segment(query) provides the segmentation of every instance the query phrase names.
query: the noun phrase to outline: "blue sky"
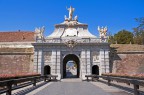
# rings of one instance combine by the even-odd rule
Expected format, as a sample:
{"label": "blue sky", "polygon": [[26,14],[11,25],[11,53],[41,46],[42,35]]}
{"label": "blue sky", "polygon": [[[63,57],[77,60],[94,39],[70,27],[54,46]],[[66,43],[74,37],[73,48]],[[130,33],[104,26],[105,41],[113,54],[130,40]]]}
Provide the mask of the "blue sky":
{"label": "blue sky", "polygon": [[78,18],[79,22],[83,23],[87,23],[89,26],[89,31],[94,34],[98,36],[97,26],[108,26],[109,31],[112,35],[116,33],[120,30],[125,29],[131,31],[132,31],[132,28],[137,26],[137,24],[133,18],[144,17],[144,0],[0,0],[0,31],[15,31],[19,30],[26,31],[34,31],[35,27],[40,27],[45,26],[45,34],[46,36],[53,32],[54,28],[54,25],[60,23],[64,21],[64,15],[68,16],[68,12],[66,9],[66,5],[68,8],[71,4],[75,9],[74,15],[78,15]]}

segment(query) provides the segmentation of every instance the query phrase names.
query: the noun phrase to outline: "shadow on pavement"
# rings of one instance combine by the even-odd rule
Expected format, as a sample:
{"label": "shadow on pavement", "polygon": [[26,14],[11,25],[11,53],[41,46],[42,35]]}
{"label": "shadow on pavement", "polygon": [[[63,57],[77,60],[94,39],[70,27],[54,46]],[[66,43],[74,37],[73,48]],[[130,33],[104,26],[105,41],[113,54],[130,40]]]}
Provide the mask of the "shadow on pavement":
{"label": "shadow on pavement", "polygon": [[36,89],[47,84],[48,83],[50,82],[44,82],[39,84],[38,84],[35,86],[31,86],[33,87],[26,88],[11,95],[23,95],[27,94]]}
{"label": "shadow on pavement", "polygon": [[[117,88],[121,89],[125,91],[133,94],[134,93],[134,89],[127,87],[116,84],[112,83],[111,84],[110,86],[113,86]],[[99,80],[99,82],[101,82],[105,84],[107,84],[107,82],[102,80]],[[144,95],[144,92],[142,91],[140,91],[140,95]]]}

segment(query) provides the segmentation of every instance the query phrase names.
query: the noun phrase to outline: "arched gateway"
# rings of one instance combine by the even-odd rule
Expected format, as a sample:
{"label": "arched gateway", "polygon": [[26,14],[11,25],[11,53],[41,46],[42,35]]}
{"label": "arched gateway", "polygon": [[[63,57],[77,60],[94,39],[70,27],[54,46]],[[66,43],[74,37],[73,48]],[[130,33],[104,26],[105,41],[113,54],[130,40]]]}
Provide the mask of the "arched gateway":
{"label": "arched gateway", "polygon": [[77,69],[76,72],[77,70],[76,77],[78,78],[80,74],[80,67],[79,63],[80,63],[79,59],[76,55],[72,54],[69,54],[65,56],[63,60],[63,78],[67,77],[66,76],[66,65],[68,61],[73,60],[75,63],[77,67],[75,68]]}
{"label": "arched gateway", "polygon": [[[46,37],[44,37],[43,33],[45,28],[44,27],[35,29],[35,36],[36,42],[33,43],[34,49],[34,71],[43,75],[47,73],[47,74],[58,75],[58,79],[64,78],[67,77],[66,72],[70,70],[70,69],[65,66],[69,62],[75,62],[75,65],[78,65],[72,68],[72,69],[77,67],[77,69],[76,76],[84,80],[85,78],[86,80],[85,75],[95,74],[99,74],[100,75],[103,73],[109,72],[109,45],[107,41],[107,37],[106,35],[107,31],[107,27],[102,28],[98,27],[99,34],[99,38],[89,32],[88,30],[88,26],[89,25],[78,22],[78,15],[73,18],[73,12],[74,12],[74,8],[70,7],[69,10],[70,18],[65,16],[65,19],[63,23],[57,24],[55,25],[55,29],[53,33],[50,35]],[[50,67],[45,67],[45,66],[49,66]]]}

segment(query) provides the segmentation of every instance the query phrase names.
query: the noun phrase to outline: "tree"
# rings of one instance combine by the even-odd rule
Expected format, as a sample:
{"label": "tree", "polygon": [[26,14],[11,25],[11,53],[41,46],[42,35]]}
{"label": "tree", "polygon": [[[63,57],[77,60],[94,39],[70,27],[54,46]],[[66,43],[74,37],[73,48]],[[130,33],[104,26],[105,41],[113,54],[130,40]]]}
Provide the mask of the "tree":
{"label": "tree", "polygon": [[112,36],[109,36],[108,42],[112,44],[115,44],[116,42],[114,38],[114,36],[110,35]]}
{"label": "tree", "polygon": [[114,36],[115,41],[119,44],[128,44],[133,43],[133,34],[130,32],[126,30],[122,30],[120,31],[116,34]]}
{"label": "tree", "polygon": [[134,43],[137,44],[144,44],[144,17],[141,18],[137,18],[135,19],[136,21],[139,25],[135,28],[133,29],[134,31],[133,35],[134,33]]}

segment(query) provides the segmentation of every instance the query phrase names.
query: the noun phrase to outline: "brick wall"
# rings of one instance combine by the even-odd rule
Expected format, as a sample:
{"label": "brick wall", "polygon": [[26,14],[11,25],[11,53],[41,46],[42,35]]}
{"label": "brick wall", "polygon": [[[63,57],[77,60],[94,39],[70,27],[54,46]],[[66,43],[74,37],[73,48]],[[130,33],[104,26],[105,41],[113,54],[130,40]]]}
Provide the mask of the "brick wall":
{"label": "brick wall", "polygon": [[124,54],[117,54],[115,57],[113,61],[112,72],[115,73],[126,73],[131,74],[144,73],[144,54],[140,54],[136,53],[127,54],[123,53]]}
{"label": "brick wall", "polygon": [[26,73],[33,72],[33,54],[9,54],[11,53],[8,54],[0,55],[0,74],[6,74],[21,73]]}
{"label": "brick wall", "polygon": [[8,44],[0,44],[1,48],[0,46],[0,74],[7,74],[22,73],[28,73],[33,72],[33,48],[31,44],[18,43],[14,44],[15,43],[12,43]]}
{"label": "brick wall", "polygon": [[110,58],[110,64],[111,72],[116,73],[124,73],[133,74],[140,73],[144,73],[144,45],[128,44],[111,44],[110,47],[111,47]]}

